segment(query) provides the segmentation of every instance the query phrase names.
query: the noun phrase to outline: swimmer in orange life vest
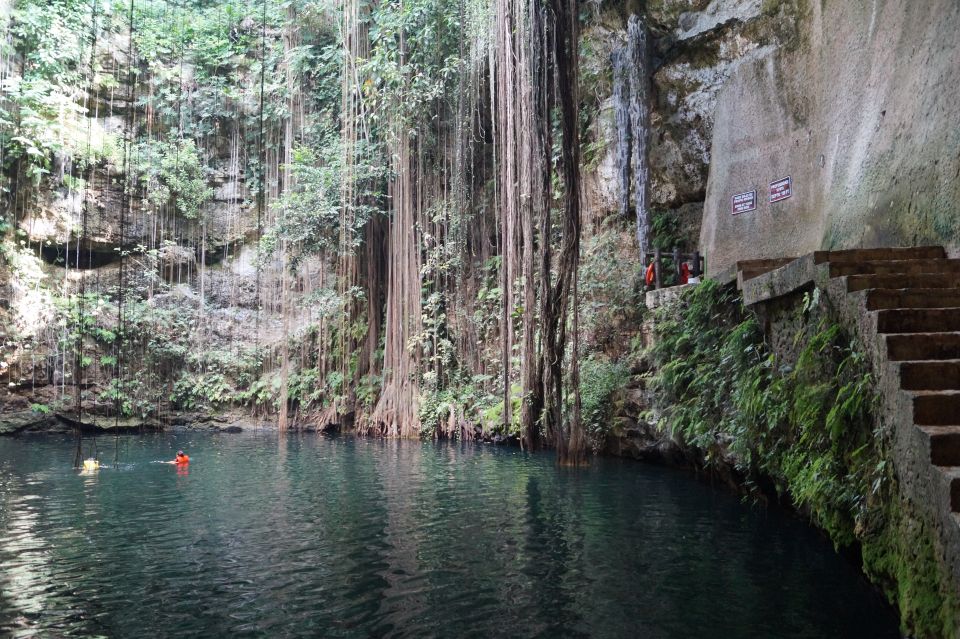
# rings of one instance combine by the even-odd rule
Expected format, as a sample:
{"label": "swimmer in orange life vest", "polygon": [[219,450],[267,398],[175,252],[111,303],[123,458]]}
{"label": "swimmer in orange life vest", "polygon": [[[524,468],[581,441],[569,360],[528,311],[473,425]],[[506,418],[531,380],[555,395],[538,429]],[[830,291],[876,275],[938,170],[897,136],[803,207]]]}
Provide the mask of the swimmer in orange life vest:
{"label": "swimmer in orange life vest", "polygon": [[189,464],[189,457],[181,450],[177,452],[175,459],[173,463],[180,465]]}

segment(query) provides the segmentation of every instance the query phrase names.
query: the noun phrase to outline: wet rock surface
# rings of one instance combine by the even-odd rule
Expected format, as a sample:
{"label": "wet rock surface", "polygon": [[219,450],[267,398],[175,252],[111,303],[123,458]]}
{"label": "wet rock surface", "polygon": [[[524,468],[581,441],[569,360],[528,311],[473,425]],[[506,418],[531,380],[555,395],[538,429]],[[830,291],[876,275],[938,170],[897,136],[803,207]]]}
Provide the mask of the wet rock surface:
{"label": "wet rock surface", "polygon": [[0,435],[14,435],[26,431],[38,431],[51,432],[57,425],[56,420],[50,415],[36,412],[31,410],[9,411],[5,410],[0,413]]}

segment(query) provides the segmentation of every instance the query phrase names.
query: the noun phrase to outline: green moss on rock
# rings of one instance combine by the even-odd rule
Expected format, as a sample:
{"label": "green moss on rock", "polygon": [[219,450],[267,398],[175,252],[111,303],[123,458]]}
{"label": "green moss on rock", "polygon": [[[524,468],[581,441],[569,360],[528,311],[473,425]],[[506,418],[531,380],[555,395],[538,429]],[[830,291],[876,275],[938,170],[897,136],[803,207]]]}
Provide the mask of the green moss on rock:
{"label": "green moss on rock", "polygon": [[657,373],[654,380],[663,427],[709,466],[734,466],[749,486],[772,482],[778,493],[825,531],[837,548],[860,548],[864,571],[900,610],[902,631],[917,638],[955,636],[957,603],[934,529],[911,506],[899,488],[887,431],[878,425],[875,380],[855,341],[843,332],[815,291],[782,309],[794,317],[774,320],[793,335],[792,345],[779,342],[773,352],[756,316],[744,308],[734,289],[708,281],[658,311],[655,342],[651,353]]}
{"label": "green moss on rock", "polygon": [[907,503],[892,499],[884,504],[883,525],[861,536],[861,549],[864,571],[873,581],[881,586],[889,600],[897,602],[900,610],[902,631],[918,638],[951,637],[957,625],[956,611],[958,603],[952,592],[945,570],[939,561],[934,532],[915,515]]}

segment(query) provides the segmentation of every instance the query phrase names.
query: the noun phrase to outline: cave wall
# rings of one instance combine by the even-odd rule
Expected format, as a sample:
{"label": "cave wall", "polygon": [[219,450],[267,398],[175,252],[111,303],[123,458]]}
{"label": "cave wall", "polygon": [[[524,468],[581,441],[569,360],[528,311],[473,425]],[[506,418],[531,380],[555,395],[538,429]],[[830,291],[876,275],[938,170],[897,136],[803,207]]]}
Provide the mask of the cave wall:
{"label": "cave wall", "polygon": [[[796,40],[740,65],[719,92],[714,118],[710,168],[700,245],[707,256],[709,275],[728,273],[739,259],[800,255],[818,249],[907,245],[944,244],[954,255],[960,248],[960,151],[960,103],[956,99],[960,84],[960,41],[960,6],[953,0],[875,0],[861,3],[797,0],[792,2],[799,20]],[[768,204],[768,183],[786,176],[793,178],[793,196],[784,202]],[[759,192],[757,210],[732,216],[730,196],[755,189]]]}

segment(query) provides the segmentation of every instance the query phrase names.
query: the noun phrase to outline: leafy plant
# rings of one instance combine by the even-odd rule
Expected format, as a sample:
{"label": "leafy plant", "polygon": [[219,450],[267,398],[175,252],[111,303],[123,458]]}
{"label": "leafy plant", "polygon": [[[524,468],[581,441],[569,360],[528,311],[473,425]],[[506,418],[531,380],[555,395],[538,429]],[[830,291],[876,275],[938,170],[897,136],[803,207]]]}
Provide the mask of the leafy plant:
{"label": "leafy plant", "polygon": [[232,385],[228,381],[221,373],[185,373],[180,379],[175,382],[170,398],[173,405],[184,409],[207,408],[215,408],[232,402],[236,399]]}
{"label": "leafy plant", "polygon": [[41,414],[46,415],[50,414],[53,411],[49,405],[40,403],[32,403],[30,406],[30,411]]}
{"label": "leafy plant", "polygon": [[629,367],[624,362],[614,361],[601,354],[593,354],[581,362],[580,381],[582,408],[582,419],[595,449],[600,448],[609,429],[613,413],[613,400],[616,393],[625,387],[630,377]]}
{"label": "leafy plant", "polygon": [[878,402],[876,383],[865,356],[837,324],[833,323],[817,292],[802,299],[796,317],[798,354],[792,363],[776,356],[767,346],[756,318],[743,307],[734,291],[709,280],[683,294],[678,302],[658,309],[655,342],[650,353],[658,370],[653,380],[663,425],[677,438],[701,452],[705,465],[731,463],[754,486],[762,478],[771,479],[777,490],[827,532],[836,547],[861,546],[865,571],[899,604],[905,628],[921,636],[939,636],[952,625],[952,605],[944,571],[930,552],[925,555],[920,569],[913,558],[916,548],[928,548],[931,540],[901,499],[892,466],[889,437],[876,418]]}
{"label": "leafy plant", "polygon": [[176,211],[188,219],[196,219],[200,217],[203,207],[213,196],[213,189],[208,186],[206,172],[194,141],[187,139],[183,139],[167,143],[154,141],[143,143],[136,152],[140,160],[136,166],[141,174],[140,178],[149,195],[149,200],[157,207],[165,206],[168,202],[172,203]]}

